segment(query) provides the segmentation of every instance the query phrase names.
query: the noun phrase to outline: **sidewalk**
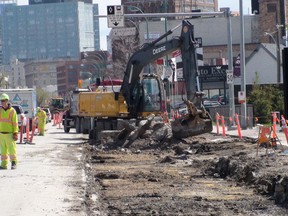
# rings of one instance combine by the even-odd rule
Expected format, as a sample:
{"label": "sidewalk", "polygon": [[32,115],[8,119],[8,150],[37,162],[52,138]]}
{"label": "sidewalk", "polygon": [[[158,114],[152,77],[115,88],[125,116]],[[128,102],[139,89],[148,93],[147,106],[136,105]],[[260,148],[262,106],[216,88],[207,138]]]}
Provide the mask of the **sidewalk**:
{"label": "sidewalk", "polygon": [[[246,137],[253,138],[257,139],[258,137],[259,130],[259,126],[255,126],[257,127],[250,128],[243,130],[241,130],[242,136],[242,137]],[[286,145],[287,147],[287,141],[284,132],[279,129],[281,129],[279,125],[277,125],[276,134],[280,141],[282,145]],[[225,127],[225,129],[226,135],[230,135],[234,136],[239,137],[238,131],[236,126],[231,130],[227,130],[227,127]],[[219,136],[223,136],[223,133],[222,126],[219,126]],[[215,126],[213,126],[213,131],[211,132],[217,134],[217,127]]]}
{"label": "sidewalk", "polygon": [[73,131],[67,135],[63,130],[49,123],[46,126],[47,130],[44,136],[35,136],[33,139],[33,144],[21,144],[17,141],[18,161],[18,166],[16,170],[11,170],[9,165],[9,170],[1,170],[0,184],[3,186],[0,189],[0,195],[1,211],[0,215],[11,216],[36,216],[40,215],[53,216],[81,216],[86,215],[83,205],[83,200],[85,193],[85,177],[83,167],[82,151],[83,135],[77,134]]}

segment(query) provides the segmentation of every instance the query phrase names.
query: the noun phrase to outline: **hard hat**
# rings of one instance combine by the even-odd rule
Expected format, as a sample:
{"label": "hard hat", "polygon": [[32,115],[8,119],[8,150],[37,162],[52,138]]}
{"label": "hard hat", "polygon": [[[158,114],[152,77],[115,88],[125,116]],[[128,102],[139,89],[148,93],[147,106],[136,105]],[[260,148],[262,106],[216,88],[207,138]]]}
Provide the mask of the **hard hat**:
{"label": "hard hat", "polygon": [[40,107],[37,107],[36,111],[38,112],[42,109]]}
{"label": "hard hat", "polygon": [[7,94],[3,93],[0,97],[0,100],[9,100],[9,96]]}

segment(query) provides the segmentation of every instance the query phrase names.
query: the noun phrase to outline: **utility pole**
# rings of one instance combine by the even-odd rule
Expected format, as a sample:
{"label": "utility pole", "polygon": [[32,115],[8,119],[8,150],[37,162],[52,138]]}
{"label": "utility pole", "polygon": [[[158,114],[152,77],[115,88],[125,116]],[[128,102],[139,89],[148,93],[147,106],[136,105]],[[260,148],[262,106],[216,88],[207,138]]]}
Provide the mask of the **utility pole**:
{"label": "utility pole", "polygon": [[282,26],[283,25],[280,25],[276,24],[276,30],[277,28],[276,34],[276,38],[277,54],[277,83],[280,84],[281,82],[281,63],[280,46],[279,31]]}
{"label": "utility pole", "polygon": [[246,81],[245,62],[245,49],[244,30],[244,24],[243,5],[243,0],[240,0],[240,6],[239,4],[240,12],[240,32],[241,36],[240,51],[240,59],[241,65],[240,63],[241,77],[241,90],[243,93],[245,97],[245,101],[241,104],[241,125],[242,129],[247,129],[246,118],[247,114],[246,105]]}
{"label": "utility pole", "polygon": [[[230,8],[220,8],[220,11],[224,11],[225,12],[225,16],[227,19],[227,36],[228,42],[227,46],[228,60],[228,69],[231,71],[233,71],[233,55],[232,38],[231,19],[231,13]],[[235,111],[234,92],[234,83],[233,83],[229,84],[229,116],[233,117],[232,118],[232,125],[229,126],[234,126],[235,124],[234,118],[233,118],[235,115]],[[234,80],[232,81],[234,82]]]}

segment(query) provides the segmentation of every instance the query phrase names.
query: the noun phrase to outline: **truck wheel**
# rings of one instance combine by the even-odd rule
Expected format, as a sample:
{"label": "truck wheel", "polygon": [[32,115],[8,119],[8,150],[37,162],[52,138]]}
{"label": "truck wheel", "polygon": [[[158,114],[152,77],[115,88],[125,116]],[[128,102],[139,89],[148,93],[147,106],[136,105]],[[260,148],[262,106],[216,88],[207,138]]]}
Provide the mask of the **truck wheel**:
{"label": "truck wheel", "polygon": [[76,124],[75,122],[76,126],[75,124],[76,133],[80,133],[80,118],[78,117],[76,117]]}
{"label": "truck wheel", "polygon": [[80,121],[80,133],[84,133],[84,118],[81,118]]}
{"label": "truck wheel", "polygon": [[66,114],[64,121],[64,131],[65,133],[69,133],[70,129],[69,124],[70,126],[70,123],[67,118],[67,116]]}

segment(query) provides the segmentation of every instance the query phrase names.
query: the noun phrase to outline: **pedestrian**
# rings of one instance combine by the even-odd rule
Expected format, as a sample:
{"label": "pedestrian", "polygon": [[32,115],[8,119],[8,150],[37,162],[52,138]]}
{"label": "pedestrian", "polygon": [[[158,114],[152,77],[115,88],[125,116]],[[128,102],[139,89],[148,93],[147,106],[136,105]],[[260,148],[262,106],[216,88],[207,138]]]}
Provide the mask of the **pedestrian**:
{"label": "pedestrian", "polygon": [[16,169],[17,167],[17,157],[16,142],[18,139],[18,119],[17,114],[15,110],[11,105],[9,102],[9,97],[7,94],[3,93],[0,97],[1,104],[0,111],[0,135],[1,157],[1,164],[0,169],[7,169],[8,167],[8,156],[10,156],[11,165],[11,169]]}
{"label": "pedestrian", "polygon": [[36,118],[38,122],[39,136],[44,136],[46,121],[46,113],[42,108],[38,107],[37,108]]}

